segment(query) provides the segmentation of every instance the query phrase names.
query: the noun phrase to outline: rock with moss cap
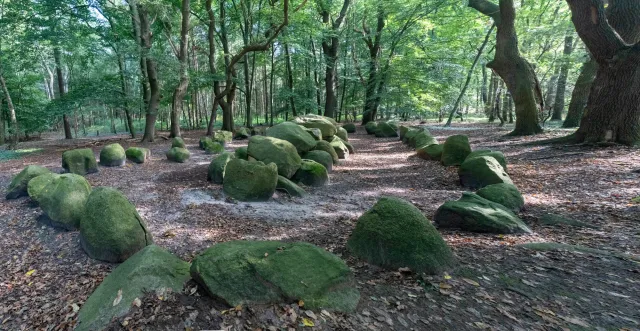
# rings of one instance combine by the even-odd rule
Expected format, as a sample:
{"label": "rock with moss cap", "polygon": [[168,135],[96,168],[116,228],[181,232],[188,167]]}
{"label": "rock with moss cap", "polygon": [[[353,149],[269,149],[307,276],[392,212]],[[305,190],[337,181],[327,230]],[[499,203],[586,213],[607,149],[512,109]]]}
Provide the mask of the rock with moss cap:
{"label": "rock with moss cap", "polygon": [[305,190],[301,188],[296,184],[290,180],[282,176],[278,176],[278,182],[277,180],[276,190],[284,192],[293,197],[302,197],[306,196]]}
{"label": "rock with moss cap", "polygon": [[302,159],[305,159],[312,160],[319,163],[325,167],[328,172],[332,172],[333,162],[333,157],[328,153],[322,150],[315,150],[306,153],[302,155]]}
{"label": "rock with moss cap", "polygon": [[389,123],[385,122],[379,122],[376,129],[375,134],[376,137],[386,138],[395,137],[399,137],[397,130],[392,127]]}
{"label": "rock with moss cap", "polygon": [[278,174],[287,178],[291,178],[300,167],[301,163],[301,159],[295,146],[289,142],[278,138],[258,136],[254,136],[249,140],[248,149],[248,155],[259,161],[266,163],[276,163]]}
{"label": "rock with moss cap", "polygon": [[349,143],[349,142],[342,139],[338,136],[336,134],[329,142],[331,143],[337,140],[340,141],[346,146],[349,153],[350,154],[355,154],[355,150],[352,144]]}
{"label": "rock with moss cap", "polygon": [[13,178],[8,187],[6,197],[7,200],[12,199],[16,199],[24,196],[28,196],[28,183],[33,179],[39,176],[46,174],[51,174],[52,172],[46,168],[36,165],[30,165],[25,168]]}
{"label": "rock with moss cap", "polygon": [[400,126],[399,127],[399,136],[400,140],[404,140],[404,138],[409,131],[410,129],[409,127],[402,125]]}
{"label": "rock with moss cap", "polygon": [[454,264],[454,257],[451,251],[436,229],[416,207],[404,200],[392,197],[383,197],[368,211],[359,218],[352,234],[347,243],[347,247],[352,254],[372,264],[391,270],[407,267],[417,273],[424,273],[434,274],[442,272]]}
{"label": "rock with moss cap", "polygon": [[297,124],[290,122],[284,122],[269,128],[266,132],[267,136],[287,141],[294,146],[299,154],[309,151],[314,148],[316,144],[316,140],[307,132],[305,128]]}
{"label": "rock with moss cap", "polygon": [[431,144],[433,145],[424,146],[420,148],[416,149],[417,155],[422,159],[427,160],[431,160],[440,161],[441,159],[442,152],[443,148],[443,146],[438,144]]}
{"label": "rock with moss cap", "polygon": [[506,158],[503,153],[499,151],[487,150],[479,150],[477,151],[473,151],[469,154],[465,160],[465,161],[476,157],[485,156],[489,156],[494,158],[502,166],[505,171],[507,171],[507,163]]}
{"label": "rock with moss cap", "polygon": [[314,128],[305,128],[305,130],[315,141],[319,141],[323,140],[322,132],[320,129]]}
{"label": "rock with moss cap", "polygon": [[49,174],[44,174],[36,177],[32,179],[28,182],[27,192],[32,201],[37,204],[44,189],[49,184],[60,175],[53,173],[47,173]]}
{"label": "rock with moss cap", "polygon": [[342,140],[338,138],[339,139],[334,139],[330,142],[331,148],[332,146],[339,159],[348,159],[349,155],[349,150],[347,146]]}
{"label": "rock with moss cap", "polygon": [[455,201],[449,201],[442,205],[435,213],[434,220],[439,227],[444,228],[453,228],[460,229],[464,231],[484,233],[510,234],[515,233],[530,233],[531,231],[514,213],[502,205],[483,198],[474,193],[465,192],[459,200]]}
{"label": "rock with moss cap", "polygon": [[329,181],[328,170],[321,164],[312,160],[302,159],[302,164],[300,168],[295,174],[292,179],[293,181],[301,183],[308,186],[318,187],[326,185]]}
{"label": "rock with moss cap", "polygon": [[525,202],[523,196],[515,185],[508,183],[500,183],[486,186],[476,192],[479,196],[496,203],[498,203],[510,210],[514,212],[519,212],[524,208]]}
{"label": "rock with moss cap", "polygon": [[493,184],[498,184],[502,183],[513,184],[509,176],[495,158],[488,156],[479,156],[474,158],[468,159],[463,162],[458,171],[460,180],[462,186],[472,188],[481,188]]}
{"label": "rock with moss cap", "polygon": [[98,172],[98,166],[93,151],[88,148],[83,149],[77,149],[73,150],[65,151],[62,156],[62,166],[65,170],[67,172],[83,176],[89,174]]}
{"label": "rock with moss cap", "polygon": [[349,312],[355,311],[360,296],[358,291],[354,286],[352,274],[348,266],[336,256],[316,246],[306,243],[289,243],[274,241],[231,241],[212,246],[194,259],[191,266],[191,276],[214,297],[220,298],[230,306],[250,304],[271,304],[303,302],[305,309],[317,310],[322,309]]}
{"label": "rock with moss cap", "polygon": [[411,142],[414,137],[419,133],[421,132],[420,130],[413,128],[409,128],[402,139],[403,143],[407,144],[407,145],[411,146]]}
{"label": "rock with moss cap", "polygon": [[166,156],[168,160],[172,162],[183,163],[187,161],[190,157],[190,153],[187,149],[178,147],[173,147],[166,152]]}
{"label": "rock with moss cap", "polygon": [[244,160],[248,160],[249,156],[248,155],[248,148],[246,147],[238,147],[234,152],[236,158]]}
{"label": "rock with moss cap", "polygon": [[346,142],[349,140],[348,137],[348,133],[345,128],[339,127],[337,131],[336,136],[340,138],[344,141]]}
{"label": "rock with moss cap", "polygon": [[356,125],[353,123],[346,123],[341,127],[345,129],[347,133],[356,133],[357,129],[356,130]]}
{"label": "rock with moss cap", "polygon": [[326,152],[331,155],[333,162],[334,165],[337,165],[339,162],[339,157],[333,146],[329,142],[325,141],[318,141],[315,146],[313,150],[316,151],[322,151]]}
{"label": "rock with moss cap", "polygon": [[93,292],[82,306],[78,314],[78,322],[75,329],[77,331],[105,330],[111,321],[125,316],[130,310],[135,299],[141,299],[148,293],[156,293],[163,296],[169,289],[174,293],[180,293],[187,281],[191,278],[189,264],[156,245],[149,245],[132,256],[114,269]]}
{"label": "rock with moss cap", "polygon": [[214,141],[210,141],[212,142],[206,144],[204,149],[207,155],[208,154],[219,154],[225,151],[224,146],[218,142]]}
{"label": "rock with moss cap", "polygon": [[370,121],[365,124],[365,129],[367,133],[367,134],[374,135],[376,134],[378,123],[374,122],[375,121]]}
{"label": "rock with moss cap", "polygon": [[176,137],[172,139],[172,143],[171,147],[174,148],[174,147],[181,148],[186,148],[186,144],[182,137]]}
{"label": "rock with moss cap", "polygon": [[315,128],[320,130],[322,134],[323,138],[333,137],[337,132],[336,122],[331,118],[317,115],[313,115],[309,114],[309,115],[300,116],[293,119],[294,123],[301,125],[307,128]]}
{"label": "rock with moss cap", "polygon": [[436,144],[438,144],[438,143],[437,139],[432,136],[427,132],[423,131],[422,131],[417,134],[416,134],[412,140],[413,145],[412,147],[416,148],[420,148]]}
{"label": "rock with moss cap", "polygon": [[241,140],[248,139],[251,135],[248,129],[244,127],[239,127],[241,128],[237,128],[234,134],[234,138],[233,139],[237,140]]}
{"label": "rock with moss cap", "polygon": [[74,230],[79,227],[81,218],[84,212],[85,204],[91,192],[91,187],[85,178],[79,175],[71,174],[64,174],[62,175],[57,175],[46,180],[48,182],[35,196],[40,207],[46,216],[44,220],[52,226],[62,228],[68,230]]}
{"label": "rock with moss cap", "polygon": [[223,130],[219,130],[214,132],[212,138],[213,140],[218,142],[224,145],[224,144],[232,141],[233,139],[233,132]]}
{"label": "rock with moss cap", "polygon": [[86,201],[85,210],[80,221],[80,242],[83,249],[91,258],[103,261],[117,263],[124,261],[145,247],[153,243],[152,237],[145,224],[139,215],[134,205],[118,190],[108,187],[100,187],[93,190]]}
{"label": "rock with moss cap", "polygon": [[213,140],[213,139],[209,137],[201,137],[199,141],[199,148],[203,150],[204,150],[206,145],[214,141]]}
{"label": "rock with moss cap", "polygon": [[100,159],[99,163],[103,166],[110,167],[124,166],[126,161],[126,156],[124,148],[118,143],[115,143],[104,146],[100,153]]}
{"label": "rock with moss cap", "polygon": [[247,161],[240,159],[232,159],[226,165],[223,186],[224,192],[232,198],[241,201],[267,201],[272,197],[275,191],[278,177],[277,166],[273,163],[266,164],[258,161]]}
{"label": "rock with moss cap", "polygon": [[235,158],[235,154],[228,152],[224,152],[215,158],[210,164],[208,168],[208,174],[207,179],[212,182],[216,184],[222,184],[224,179],[226,167],[229,161]]}
{"label": "rock with moss cap", "polygon": [[455,135],[447,138],[443,146],[442,156],[441,161],[443,165],[448,166],[458,166],[462,164],[467,157],[471,153],[471,149],[467,135]]}
{"label": "rock with moss cap", "polygon": [[132,162],[139,164],[145,163],[147,159],[149,159],[151,155],[151,154],[150,150],[146,148],[134,147],[129,147],[125,152],[127,159]]}

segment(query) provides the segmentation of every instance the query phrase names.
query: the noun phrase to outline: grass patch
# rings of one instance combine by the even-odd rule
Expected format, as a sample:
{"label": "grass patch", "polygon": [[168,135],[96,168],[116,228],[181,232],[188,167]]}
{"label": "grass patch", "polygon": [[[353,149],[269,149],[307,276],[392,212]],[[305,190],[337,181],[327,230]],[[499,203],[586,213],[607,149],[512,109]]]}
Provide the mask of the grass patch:
{"label": "grass patch", "polygon": [[4,162],[16,159],[18,159],[26,155],[27,155],[42,151],[42,148],[31,148],[29,149],[7,150],[0,150],[0,162]]}

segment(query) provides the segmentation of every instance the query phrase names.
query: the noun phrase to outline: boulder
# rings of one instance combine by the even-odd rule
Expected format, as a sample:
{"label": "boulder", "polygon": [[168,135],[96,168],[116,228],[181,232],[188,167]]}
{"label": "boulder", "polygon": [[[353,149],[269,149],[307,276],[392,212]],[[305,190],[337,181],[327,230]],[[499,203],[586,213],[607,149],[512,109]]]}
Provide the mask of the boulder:
{"label": "boulder", "polygon": [[126,161],[126,156],[124,148],[117,143],[107,145],[101,150],[100,155],[100,165],[108,167],[124,166]]}
{"label": "boulder", "polygon": [[234,138],[232,139],[238,140],[242,140],[247,139],[251,136],[249,131],[244,127],[239,127],[241,128],[237,128],[235,133],[234,134]]}
{"label": "boulder", "polygon": [[98,172],[98,166],[93,151],[88,148],[83,149],[78,149],[66,151],[62,154],[62,166],[65,170],[67,172],[83,176],[87,174],[94,173]]}
{"label": "boulder", "polygon": [[316,246],[306,243],[289,243],[274,241],[232,241],[217,244],[206,250],[192,261],[191,276],[212,296],[221,299],[231,307],[248,304],[272,304],[304,302],[305,309],[317,310],[322,309],[350,312],[354,311],[361,295],[353,286],[352,274],[348,266],[336,256]]}
{"label": "boulder", "polygon": [[187,161],[190,157],[190,153],[187,149],[178,147],[173,147],[166,152],[166,156],[168,160],[172,162],[183,163]]}
{"label": "boulder", "polygon": [[280,176],[278,176],[278,182],[277,180],[276,190],[285,192],[291,196],[294,197],[304,197],[306,194],[306,192],[296,184],[290,180],[284,177]]}
{"label": "boulder", "polygon": [[295,174],[292,179],[293,181],[302,183],[303,185],[318,187],[326,185],[329,181],[328,170],[321,164],[312,160],[304,159],[303,158],[301,166]]}
{"label": "boulder", "polygon": [[28,183],[33,179],[41,175],[52,174],[52,172],[46,168],[36,165],[30,165],[25,168],[13,178],[8,187],[6,197],[7,200],[14,199],[25,196],[28,196]]}
{"label": "boulder", "polygon": [[407,267],[417,273],[437,274],[454,264],[454,256],[442,237],[420,210],[410,203],[402,199],[391,197],[382,197],[373,207],[359,218],[352,234],[347,243],[347,247],[352,254],[372,264],[392,270]]}
{"label": "boulder", "polygon": [[385,122],[390,126],[396,131],[398,131],[399,127],[397,122],[395,121],[387,121],[389,122]]}
{"label": "boulder", "polygon": [[422,131],[417,134],[416,134],[412,140],[414,146],[413,147],[418,149],[427,146],[433,145],[438,143],[437,139],[432,136],[427,132],[423,131]]}
{"label": "boulder", "polygon": [[34,195],[45,216],[45,221],[52,226],[62,228],[68,230],[74,230],[79,227],[81,218],[84,212],[85,204],[91,192],[91,187],[85,178],[79,175],[71,174],[65,174],[61,175],[56,175],[51,178],[47,178],[48,184],[36,193]]}
{"label": "boulder", "polygon": [[224,144],[232,141],[233,139],[233,132],[221,130],[214,132],[212,138],[213,140],[218,142],[224,145]]}
{"label": "boulder", "polygon": [[240,159],[232,159],[227,164],[224,177],[223,188],[225,193],[234,199],[241,201],[267,201],[272,197],[275,191],[277,183],[278,173],[276,164],[270,163],[266,165],[262,162],[256,161],[247,161]]}
{"label": "boulder", "polygon": [[462,164],[466,158],[471,152],[471,148],[469,142],[468,137],[464,135],[455,135],[447,138],[443,146],[442,156],[441,161],[443,165],[448,166],[458,166]]}
{"label": "boulder", "polygon": [[44,174],[31,179],[28,183],[27,191],[29,196],[33,202],[38,203],[42,193],[44,192],[44,188],[48,185],[55,179],[60,175],[53,173],[47,173],[49,174]]}
{"label": "boulder", "polygon": [[299,154],[309,151],[314,148],[316,144],[316,140],[307,132],[305,128],[297,124],[290,122],[284,122],[267,129],[266,133],[268,137],[271,137],[287,141],[294,146]]}
{"label": "boulder", "polygon": [[173,138],[171,147],[174,148],[174,147],[181,148],[186,148],[186,144],[183,139],[184,138],[178,137],[174,137],[176,138]]}
{"label": "boulder", "polygon": [[340,127],[341,128],[338,128],[336,135],[338,137],[344,141],[347,142],[348,140],[348,133],[344,128]]}
{"label": "boulder", "polygon": [[424,146],[420,148],[416,149],[417,155],[422,159],[427,160],[431,160],[440,161],[441,159],[442,152],[443,148],[443,146],[438,144],[434,144],[432,145]]}
{"label": "boulder", "polygon": [[248,149],[248,155],[259,161],[266,163],[276,163],[278,174],[287,178],[291,178],[300,167],[301,163],[301,159],[295,146],[289,142],[278,138],[258,136],[254,136],[249,140]]}
{"label": "boulder", "polygon": [[307,115],[303,116],[300,116],[293,119],[293,123],[299,124],[307,128],[315,128],[320,129],[323,137],[325,138],[334,136],[337,132],[336,122],[332,119],[327,117],[315,115]]}
{"label": "boulder", "polygon": [[318,141],[315,146],[313,150],[316,151],[322,151],[326,152],[330,154],[333,160],[333,164],[336,165],[339,163],[339,157],[336,151],[333,146],[329,142],[325,141]]}
{"label": "boulder", "polygon": [[409,132],[410,128],[403,125],[402,124],[399,128],[399,136],[400,140],[404,140],[404,138],[408,132]]}
{"label": "boulder", "polygon": [[316,141],[318,141],[323,140],[322,133],[323,132],[319,129],[315,128],[305,128],[305,131]]}
{"label": "boulder", "polygon": [[236,158],[246,160],[248,160],[248,148],[246,147],[240,147],[236,149],[234,153]]}
{"label": "boulder", "polygon": [[495,158],[488,156],[480,156],[465,160],[458,170],[460,181],[462,186],[472,188],[481,188],[489,185],[502,183],[513,184],[509,176]]}
{"label": "boulder", "polygon": [[315,150],[306,153],[302,155],[302,159],[312,160],[324,166],[328,172],[332,172],[333,162],[333,157],[328,153],[324,151],[320,150]]}
{"label": "boulder", "polygon": [[347,159],[349,156],[349,150],[347,146],[342,140],[338,138],[330,142],[331,148],[332,146],[339,159]]}
{"label": "boulder", "polygon": [[411,143],[413,138],[419,133],[422,132],[419,130],[414,128],[410,128],[405,134],[403,138],[402,139],[403,143],[404,143],[410,146],[412,145]]}
{"label": "boulder", "polygon": [[211,142],[206,144],[204,149],[207,155],[208,154],[217,154],[221,153],[225,151],[224,146],[218,142],[212,141],[211,139]]}
{"label": "boulder", "polygon": [[465,161],[476,157],[484,156],[488,156],[492,157],[497,160],[500,165],[502,166],[505,171],[507,171],[507,162],[505,157],[503,153],[499,151],[485,150],[479,150],[477,151],[473,151],[469,154],[465,160]]}
{"label": "boulder", "polygon": [[251,135],[253,136],[258,135],[262,135],[262,136],[266,135],[267,129],[269,128],[262,126],[251,127]]}
{"label": "boulder", "polygon": [[365,123],[365,129],[367,133],[368,134],[373,135],[371,134],[376,134],[378,124],[376,122],[372,121]]}
{"label": "boulder", "polygon": [[386,122],[379,122],[376,129],[375,134],[376,137],[388,138],[391,137],[399,137],[398,133],[391,125]]}
{"label": "boulder", "polygon": [[500,183],[486,186],[475,193],[483,198],[499,204],[516,213],[520,211],[524,208],[525,202],[523,197],[515,185],[508,183]]}
{"label": "boulder", "polygon": [[209,137],[201,137],[199,141],[199,148],[203,150],[204,150],[206,145],[212,143],[213,141],[213,139]]}
{"label": "boulder", "polygon": [[155,292],[162,296],[169,289],[174,293],[181,293],[185,283],[190,279],[189,264],[181,260],[164,249],[154,245],[149,245],[132,256],[113,270],[92,293],[82,306],[78,314],[78,321],[75,328],[76,331],[102,330],[107,328],[112,319],[118,319],[126,315],[130,310],[135,299],[141,299],[149,292]]}
{"label": "boulder", "polygon": [[80,244],[89,257],[106,262],[119,263],[124,261],[145,247],[153,243],[152,237],[145,224],[139,215],[134,205],[118,190],[108,187],[100,187],[93,190],[86,201],[85,209],[80,222]]}
{"label": "boulder", "polygon": [[346,123],[341,127],[345,129],[347,133],[356,133],[356,125],[353,123]]}
{"label": "boulder", "polygon": [[511,234],[514,233],[530,233],[531,231],[513,212],[501,205],[483,198],[474,193],[465,192],[459,200],[446,202],[437,210],[434,219],[435,223],[442,228],[456,228],[464,231],[484,233]]}
{"label": "boulder", "polygon": [[349,153],[350,154],[355,154],[355,150],[353,146],[349,142],[345,141],[336,135],[329,141],[331,143],[337,140],[340,141],[346,146]]}
{"label": "boulder", "polygon": [[212,182],[216,184],[223,184],[225,174],[225,170],[228,163],[232,159],[236,158],[235,154],[228,152],[224,152],[217,157],[209,164],[208,171],[207,180]]}
{"label": "boulder", "polygon": [[133,147],[129,147],[125,152],[127,159],[132,162],[139,164],[145,163],[148,158],[150,158],[151,154],[150,150],[146,148]]}

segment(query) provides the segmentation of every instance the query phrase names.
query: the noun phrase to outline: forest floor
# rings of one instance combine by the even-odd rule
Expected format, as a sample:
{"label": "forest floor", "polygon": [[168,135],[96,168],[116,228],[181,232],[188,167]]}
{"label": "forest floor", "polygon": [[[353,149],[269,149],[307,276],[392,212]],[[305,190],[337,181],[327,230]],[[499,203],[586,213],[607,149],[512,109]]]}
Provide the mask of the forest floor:
{"label": "forest floor", "polygon": [[[86,176],[93,186],[113,186],[128,196],[147,223],[156,243],[187,261],[215,243],[238,239],[308,241],[341,256],[353,270],[362,298],[355,314],[304,311],[298,304],[229,308],[209,298],[192,282],[181,292],[160,298],[150,294],[127,317],[111,323],[111,330],[310,330],[302,321],[315,323],[314,330],[462,330],[473,329],[508,330],[639,330],[640,322],[640,201],[632,200],[640,195],[640,150],[617,146],[595,148],[584,146],[531,146],[526,143],[567,134],[559,130],[535,137],[519,138],[504,137],[508,130],[482,124],[458,125],[455,129],[429,128],[441,142],[450,134],[468,134],[473,148],[502,150],[508,158],[510,176],[526,198],[526,210],[520,215],[534,232],[530,235],[485,235],[446,230],[441,232],[460,262],[446,274],[426,276],[377,268],[351,257],[344,245],[358,218],[382,195],[406,198],[431,218],[442,203],[459,198],[464,190],[459,186],[456,168],[418,159],[413,151],[396,139],[373,138],[361,128],[349,137],[357,152],[334,169],[329,186],[310,190],[308,198],[292,199],[280,193],[268,203],[236,203],[225,201],[221,186],[206,182],[207,167],[212,157],[196,148],[202,132],[185,132],[185,139],[193,157],[185,164],[168,163],[163,155],[171,143],[162,139],[146,147],[152,148],[152,161],[141,165],[128,164],[120,168],[101,168],[99,173]],[[70,330],[84,301],[116,265],[95,261],[86,256],[79,245],[77,232],[64,232],[38,222],[40,210],[31,205],[28,198],[0,202],[0,330]],[[0,196],[4,197],[10,178],[28,164],[37,164],[59,170],[63,150],[91,146],[97,155],[102,145],[116,141],[126,147],[141,144],[121,136],[97,139],[47,140],[23,143],[21,148],[42,147],[42,151],[0,163]],[[520,243],[555,242],[599,249],[529,250]],[[549,223],[549,214],[583,222],[582,226]],[[247,143],[240,141],[226,147],[230,150]]]}

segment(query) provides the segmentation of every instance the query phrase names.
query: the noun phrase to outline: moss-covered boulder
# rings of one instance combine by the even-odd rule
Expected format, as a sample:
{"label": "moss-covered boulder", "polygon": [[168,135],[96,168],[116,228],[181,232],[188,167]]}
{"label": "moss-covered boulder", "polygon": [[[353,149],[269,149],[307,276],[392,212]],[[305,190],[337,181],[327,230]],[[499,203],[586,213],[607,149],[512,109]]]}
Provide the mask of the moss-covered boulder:
{"label": "moss-covered boulder", "polygon": [[227,164],[224,175],[223,188],[226,194],[234,199],[241,201],[268,201],[273,195],[277,186],[278,173],[276,164],[272,163],[267,164],[257,161],[247,161],[240,159],[232,159]]}
{"label": "moss-covered boulder", "polygon": [[218,142],[224,145],[224,144],[232,141],[233,139],[233,132],[221,130],[214,132],[212,138],[213,140]]}
{"label": "moss-covered boulder", "polygon": [[284,122],[267,129],[266,133],[268,137],[271,137],[287,141],[294,146],[299,154],[309,151],[314,148],[316,144],[316,140],[307,132],[305,128],[297,124],[290,122]]}
{"label": "moss-covered boulder", "polygon": [[238,147],[234,152],[236,158],[244,160],[248,160],[249,155],[248,154],[248,148],[246,147]]}
{"label": "moss-covered boulder", "polygon": [[409,128],[402,139],[403,143],[407,144],[407,145],[411,146],[412,139],[414,139],[417,134],[421,132],[420,130],[413,128]]}
{"label": "moss-covered boulder", "polygon": [[213,141],[213,139],[209,137],[201,137],[199,141],[199,148],[203,150],[204,150],[206,145],[212,143]]}
{"label": "moss-covered boulder", "polygon": [[79,227],[82,216],[84,212],[85,204],[91,192],[91,187],[85,178],[79,175],[71,174],[64,174],[55,176],[46,180],[48,182],[35,196],[40,207],[46,217],[46,220],[50,225],[68,230],[74,230]]}
{"label": "moss-covered boulder", "polygon": [[319,163],[325,167],[328,172],[332,172],[333,162],[333,157],[328,153],[324,151],[320,150],[315,150],[306,153],[302,155],[302,159],[305,159],[312,160]]}
{"label": "moss-covered boulder", "polygon": [[411,146],[418,149],[423,147],[433,145],[438,143],[437,139],[429,134],[428,132],[422,131],[417,134],[416,134],[412,140],[412,142],[414,146]]}
{"label": "moss-covered boulder", "polygon": [[458,166],[462,164],[467,157],[471,153],[471,149],[467,135],[455,135],[447,138],[443,146],[443,149],[441,161],[443,165],[448,166]]}
{"label": "moss-covered boulder", "polygon": [[216,184],[223,184],[225,174],[225,170],[228,163],[232,159],[236,158],[235,154],[228,152],[224,152],[217,157],[209,164],[208,171],[207,180],[212,182]]}
{"label": "moss-covered boulder", "polygon": [[125,152],[127,159],[132,162],[139,164],[145,163],[147,159],[149,159],[151,155],[151,153],[149,149],[145,148],[133,147],[129,147]]}
{"label": "moss-covered boulder", "polygon": [[455,201],[449,201],[443,204],[435,213],[434,220],[439,227],[444,228],[456,228],[464,231],[484,233],[510,234],[515,233],[530,233],[531,231],[513,212],[500,204],[490,201],[470,192],[465,192],[459,200]]}
{"label": "moss-covered boulder", "polygon": [[310,115],[300,116],[293,119],[294,123],[301,125],[307,128],[315,128],[320,130],[322,134],[323,138],[333,137],[337,132],[336,124],[334,120],[330,118],[322,116],[308,114]]}
{"label": "moss-covered boulder", "polygon": [[339,157],[333,146],[329,142],[322,140],[324,141],[318,141],[315,146],[313,150],[316,151],[322,151],[326,152],[331,155],[333,162],[334,165],[337,165],[339,162]]}
{"label": "moss-covered boulder", "polygon": [[370,121],[365,124],[365,129],[368,135],[375,135],[377,130],[378,123],[374,122],[375,121]]}
{"label": "moss-covered boulder", "polygon": [[204,149],[207,155],[208,154],[219,154],[225,151],[224,147],[221,143],[211,140],[211,142],[206,144]]}
{"label": "moss-covered boulder", "polygon": [[233,139],[237,140],[241,140],[248,139],[251,135],[248,129],[244,127],[239,127],[241,128],[237,128],[234,134],[234,138]]}
{"label": "moss-covered boulder", "polygon": [[186,150],[186,144],[182,137],[176,137],[172,139],[172,143],[171,147],[174,148],[174,147],[181,148],[185,148]]}
{"label": "moss-covered boulder", "polygon": [[27,191],[29,196],[33,202],[38,203],[41,196],[44,191],[44,188],[48,185],[55,179],[60,175],[53,173],[48,173],[36,177],[32,179],[28,182]]}
{"label": "moss-covered boulder", "polygon": [[399,127],[399,136],[400,140],[404,140],[404,138],[409,131],[410,129],[409,127],[402,125],[400,126]]}
{"label": "moss-covered boulder", "polygon": [[347,247],[352,254],[372,264],[393,270],[400,268],[407,267],[418,273],[424,272],[432,274],[438,273],[451,266],[454,262],[453,254],[436,229],[416,207],[404,200],[392,197],[383,197],[368,211],[360,217],[352,234],[347,243]]}
{"label": "moss-covered boulder", "polygon": [[295,174],[292,179],[293,181],[302,183],[303,185],[318,187],[326,185],[329,181],[328,170],[321,164],[313,160],[303,159],[301,166]]}
{"label": "moss-covered boulder", "polygon": [[67,172],[83,176],[89,174],[98,172],[98,166],[93,151],[88,148],[83,149],[78,149],[66,151],[62,155],[62,166],[65,170]]}
{"label": "moss-covered boulder", "polygon": [[475,193],[483,198],[499,204],[514,212],[519,212],[524,208],[525,202],[523,196],[515,185],[508,183],[500,183],[486,186]]}
{"label": "moss-covered boulder", "polygon": [[85,209],[80,222],[80,244],[89,257],[103,261],[117,263],[124,261],[145,247],[153,243],[152,237],[145,224],[139,215],[134,205],[118,190],[108,187],[100,187],[93,190],[86,201]]}
{"label": "moss-covered boulder", "polygon": [[337,136],[343,140],[343,141],[347,142],[348,140],[348,133],[345,128],[339,127],[341,128],[338,128],[336,135]]}
{"label": "moss-covered boulder", "polygon": [[443,148],[443,146],[438,144],[434,144],[432,145],[424,146],[420,148],[416,149],[417,155],[422,159],[427,160],[431,160],[440,161],[441,159],[442,152]]}
{"label": "moss-covered boulder", "polygon": [[399,137],[398,132],[389,123],[385,122],[379,122],[376,129],[375,134],[376,137],[386,138],[395,137]]}
{"label": "moss-covered boulder", "polygon": [[330,143],[331,147],[333,148],[339,159],[348,159],[349,155],[349,150],[347,146],[342,140],[338,138],[339,139],[333,139]]}
{"label": "moss-covered boulder", "polygon": [[100,159],[99,163],[103,166],[110,167],[124,166],[126,160],[126,156],[124,148],[118,143],[115,143],[104,146],[100,153]]}
{"label": "moss-covered boulder", "polygon": [[187,161],[190,157],[190,153],[187,149],[178,147],[173,147],[167,151],[166,154],[167,159],[172,162],[183,163]]}
{"label": "moss-covered boulder", "polygon": [[493,184],[498,184],[502,183],[513,184],[509,176],[496,159],[490,156],[478,156],[464,161],[458,170],[460,181],[462,186],[472,188],[481,188]]}
{"label": "moss-covered boulder", "polygon": [[347,312],[354,311],[359,300],[359,293],[353,286],[352,274],[348,266],[336,256],[322,249],[307,243],[287,243],[275,241],[231,241],[212,246],[194,259],[191,266],[191,276],[213,296],[224,300],[228,305],[294,303],[302,300],[306,309],[323,309]]}
{"label": "moss-covered boulder", "polygon": [[323,140],[322,132],[320,129],[314,128],[305,128],[305,130],[315,141],[319,141]]}
{"label": "moss-covered boulder", "polygon": [[30,165],[25,168],[13,178],[8,187],[6,197],[7,200],[12,199],[16,199],[24,196],[28,196],[28,183],[33,179],[41,175],[47,174],[51,174],[52,172],[46,168],[36,165]]}
{"label": "moss-covered boulder", "polygon": [[506,158],[503,153],[499,151],[487,150],[479,150],[477,151],[473,151],[469,154],[465,160],[465,161],[476,157],[485,156],[489,156],[494,158],[502,166],[505,171],[507,171],[507,163]]}
{"label": "moss-covered boulder", "polygon": [[398,131],[399,127],[398,123],[395,121],[387,121],[386,123],[390,126],[395,130]]}
{"label": "moss-covered boulder", "polygon": [[288,194],[293,197],[302,197],[306,196],[306,192],[300,187],[292,181],[282,176],[278,176],[278,182],[277,180],[276,190],[284,192]]}
{"label": "moss-covered boulder", "polygon": [[248,155],[259,161],[266,163],[276,163],[278,174],[287,178],[291,178],[300,167],[302,161],[295,146],[288,141],[272,137],[254,136],[249,140],[248,149]]}
{"label": "moss-covered boulder", "polygon": [[356,133],[357,129],[356,130],[356,125],[353,123],[346,123],[341,127],[345,129],[347,133]]}
{"label": "moss-covered boulder", "polygon": [[165,250],[155,245],[149,245],[132,256],[112,271],[95,290],[82,306],[78,314],[78,321],[75,331],[89,331],[106,329],[112,319],[121,318],[127,314],[136,298],[141,299],[149,292],[165,293],[169,289],[174,293],[180,293],[184,287],[184,283],[190,279],[190,265]]}

